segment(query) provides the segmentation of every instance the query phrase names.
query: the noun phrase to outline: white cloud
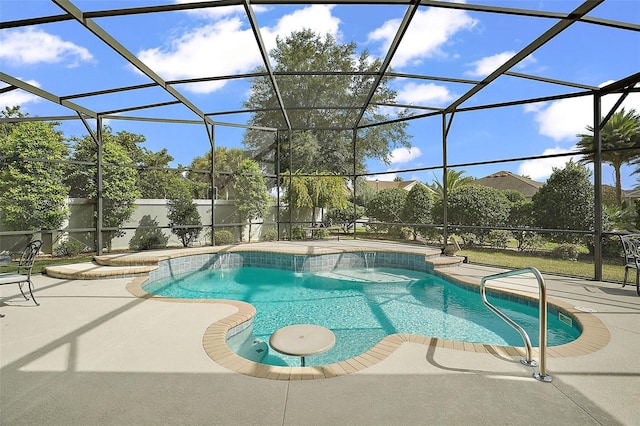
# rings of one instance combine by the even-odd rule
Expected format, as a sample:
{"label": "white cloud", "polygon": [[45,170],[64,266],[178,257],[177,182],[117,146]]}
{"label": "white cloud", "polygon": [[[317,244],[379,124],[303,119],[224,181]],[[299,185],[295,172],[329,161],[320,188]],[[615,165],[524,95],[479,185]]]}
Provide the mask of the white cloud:
{"label": "white cloud", "polygon": [[408,83],[402,87],[402,89],[398,91],[397,100],[402,103],[426,105],[431,106],[435,105],[440,106],[452,100],[453,96],[446,87],[432,83],[424,84]]}
{"label": "white cloud", "polygon": [[390,164],[401,164],[410,162],[423,155],[419,148],[415,147],[411,147],[409,148],[397,148],[392,151],[390,155]]}
{"label": "white cloud", "polygon": [[[531,160],[524,161],[518,168],[517,174],[527,176],[534,180],[542,182],[546,181],[548,177],[550,177],[553,171],[553,168],[563,168],[568,161],[572,160],[577,163],[581,156],[573,155],[571,156],[565,156]],[[558,147],[546,149],[541,155],[550,155],[568,153],[574,150],[574,148],[567,149]]]}
{"label": "white cloud", "polygon": [[297,10],[290,14],[282,17],[274,28],[264,27],[262,34],[265,44],[268,50],[276,47],[276,36],[285,37],[298,30],[309,29],[316,33],[321,35],[330,34],[338,39],[340,20],[331,13],[334,6],[330,5],[313,5]]}
{"label": "white cloud", "polygon": [[368,176],[367,180],[371,181],[375,181],[377,180],[386,182],[393,181],[398,175],[398,173],[388,169],[388,173],[381,174]]}
{"label": "white cloud", "polygon": [[[470,17],[465,11],[449,9],[431,8],[417,11],[395,54],[392,63],[394,67],[401,67],[405,65],[438,55],[443,55],[442,46],[449,41],[457,32],[473,28],[477,21]],[[382,26],[371,32],[368,37],[370,42],[383,42],[382,52],[386,52],[393,40],[400,24],[402,19],[394,19],[385,22]]]}
{"label": "white cloud", "polygon": [[[253,34],[250,29],[242,29],[242,21],[238,18],[229,18],[207,25],[192,29],[188,32],[171,41],[169,48],[154,48],[140,51],[137,55],[145,64],[155,70],[166,80],[233,74],[243,72],[258,65],[259,57]],[[215,81],[186,87],[189,90],[201,93],[208,93],[221,87],[226,83],[221,81]],[[228,42],[233,39],[233,43]]]}
{"label": "white cloud", "polygon": [[[538,131],[541,135],[550,137],[558,142],[566,140],[572,142],[576,140],[576,135],[579,134],[587,133],[586,126],[591,126],[593,123],[593,99],[589,96],[564,99],[547,103],[533,104],[525,106],[525,112],[529,112],[534,113],[534,119],[538,126]],[[631,93],[621,106],[628,110],[632,108],[640,112],[640,95]],[[609,95],[602,98],[602,115],[607,114],[617,100],[619,95]]]}
{"label": "white cloud", "polygon": [[[252,30],[245,25],[243,20],[236,16],[222,19],[216,22],[190,29],[178,37],[169,41],[169,47],[158,47],[140,51],[137,56],[146,64],[167,80],[222,75],[229,75],[251,71],[263,63]],[[293,31],[310,29],[317,33],[337,36],[340,20],[330,14],[333,6],[321,5],[312,5],[283,16],[274,27],[261,27],[261,35],[268,51],[276,46],[276,37],[286,37]],[[185,89],[198,93],[209,93],[223,87],[226,81],[217,81],[186,86]]]}
{"label": "white cloud", "polygon": [[78,65],[80,61],[90,61],[94,58],[89,51],[85,48],[64,40],[57,36],[38,29],[29,28],[24,30],[10,30],[0,36],[0,60],[17,66],[26,65],[31,65],[39,63],[56,63],[67,61],[70,68]]}
{"label": "white cloud", "polygon": [[[0,108],[3,109],[6,107],[23,106],[28,103],[35,103],[41,101],[41,98],[28,92],[24,91],[20,89],[16,89],[5,93],[0,94]],[[26,81],[26,82],[36,87],[40,87],[39,83],[33,80]],[[7,85],[3,83],[2,88],[7,87]]]}
{"label": "white cloud", "polygon": [[[240,14],[244,13],[244,8],[241,6],[223,6],[219,7],[213,7],[193,9],[189,10],[185,10],[186,13],[208,19],[219,19],[223,17],[236,14]],[[202,2],[199,0],[175,0],[175,3],[179,4],[196,3]],[[252,6],[256,12],[256,6]]]}
{"label": "white cloud", "polygon": [[[474,68],[471,70],[466,72],[465,74],[476,77],[485,77],[493,72],[513,57],[517,53],[513,51],[506,51],[494,55],[485,57],[471,64]],[[517,64],[515,68],[523,68],[537,60],[532,56],[528,56]]]}

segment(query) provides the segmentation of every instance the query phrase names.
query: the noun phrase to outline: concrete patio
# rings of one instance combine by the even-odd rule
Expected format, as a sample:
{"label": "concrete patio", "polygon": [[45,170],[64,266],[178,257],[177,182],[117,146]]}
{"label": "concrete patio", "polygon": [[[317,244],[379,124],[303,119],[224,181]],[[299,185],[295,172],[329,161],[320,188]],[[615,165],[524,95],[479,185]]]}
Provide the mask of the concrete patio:
{"label": "concrete patio", "polygon": [[[640,417],[640,300],[633,287],[545,275],[550,298],[593,313],[611,333],[607,346],[585,355],[549,358],[546,364],[553,383],[541,383],[532,378],[532,368],[521,365],[518,357],[466,351],[406,342],[384,360],[359,372],[329,379],[289,381],[262,379],[239,374],[212,361],[203,348],[203,334],[211,324],[236,312],[235,306],[218,303],[169,303],[135,297],[126,288],[133,278],[90,280],[68,280],[39,275],[34,278],[39,306],[23,299],[16,286],[0,286],[0,350],[0,422],[7,425],[34,424],[61,425],[156,425],[160,424],[205,425],[403,425],[426,424],[635,425]],[[471,264],[447,267],[444,272],[477,280],[500,270]],[[316,249],[324,243],[308,242],[309,248]]]}

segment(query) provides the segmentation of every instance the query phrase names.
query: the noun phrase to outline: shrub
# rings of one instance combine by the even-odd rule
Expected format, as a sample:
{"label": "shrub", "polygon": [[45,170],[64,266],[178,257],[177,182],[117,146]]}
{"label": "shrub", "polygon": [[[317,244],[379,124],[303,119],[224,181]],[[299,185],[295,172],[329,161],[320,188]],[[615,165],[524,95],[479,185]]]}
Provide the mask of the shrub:
{"label": "shrub", "polygon": [[[484,227],[504,226],[507,222],[511,203],[501,191],[494,188],[478,185],[464,185],[450,192],[448,200],[448,219],[453,233],[460,233],[465,228],[456,228],[455,225],[474,226],[474,232],[480,245],[484,242],[489,233]],[[443,221],[443,200],[438,200],[434,205],[432,213],[435,222]]]}
{"label": "shrub", "polygon": [[326,229],[322,228],[320,228],[313,231],[313,236],[318,239],[322,239],[327,238],[329,237],[329,233]]}
{"label": "shrub", "polygon": [[232,244],[236,241],[233,235],[230,231],[226,230],[219,230],[214,233],[214,241],[215,245],[225,245]]}
{"label": "shrub", "polygon": [[302,227],[297,226],[292,229],[292,240],[302,240],[306,238],[306,236],[305,232],[302,228]]}
{"label": "shrub", "polygon": [[464,233],[460,235],[461,240],[462,239],[464,247],[469,247],[469,248],[477,246],[479,244],[477,236],[473,233]]}
{"label": "shrub", "polygon": [[491,230],[488,235],[487,239],[489,244],[493,247],[499,249],[504,249],[508,246],[508,241],[512,238],[512,234],[510,231],[502,230]]}
{"label": "shrub", "polygon": [[347,202],[346,206],[341,208],[333,208],[329,210],[325,216],[325,220],[328,224],[340,226],[343,232],[346,233],[354,226],[357,220],[365,215],[365,211],[364,207],[357,205],[354,209],[354,204],[350,202]]}
{"label": "shrub", "polygon": [[187,247],[195,241],[201,232],[201,217],[197,209],[197,205],[193,201],[190,194],[186,193],[179,196],[168,201],[168,212],[167,217],[169,220],[169,226],[172,227],[171,232],[179,237],[183,247]]}
{"label": "shrub", "polygon": [[75,256],[86,251],[87,249],[86,245],[76,240],[68,240],[62,242],[54,249],[53,254],[58,257]]}
{"label": "shrub", "polygon": [[623,256],[623,250],[621,241],[618,236],[609,236],[603,237],[602,246],[602,256],[610,258],[618,258]]}
{"label": "shrub", "polygon": [[569,260],[576,261],[578,258],[579,251],[577,245],[568,243],[564,243],[559,245],[554,248],[552,252],[552,256],[558,258],[565,260]]}
{"label": "shrub", "polygon": [[269,230],[268,230],[262,234],[261,239],[263,241],[273,241],[277,240],[278,236],[277,230],[271,229]]}
{"label": "shrub", "polygon": [[134,248],[141,250],[148,250],[154,248],[166,247],[166,236],[164,238],[157,234],[156,233],[144,235],[139,239],[138,245]]}
{"label": "shrub", "polygon": [[591,236],[581,234],[565,232],[561,230],[593,230],[594,214],[593,185],[590,181],[591,173],[586,166],[569,161],[563,169],[553,168],[553,172],[547,181],[536,193],[533,197],[533,209],[537,227],[558,230],[558,232],[548,233],[544,236],[551,241],[563,244],[565,243],[576,244],[581,243],[591,248],[593,246]]}

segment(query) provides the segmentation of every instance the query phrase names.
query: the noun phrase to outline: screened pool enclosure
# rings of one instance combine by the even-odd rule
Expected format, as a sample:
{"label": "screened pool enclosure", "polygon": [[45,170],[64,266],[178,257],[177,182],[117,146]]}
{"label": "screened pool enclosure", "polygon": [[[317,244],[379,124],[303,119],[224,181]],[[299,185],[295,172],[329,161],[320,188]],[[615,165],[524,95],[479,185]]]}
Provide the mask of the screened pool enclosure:
{"label": "screened pool enclosure", "polygon": [[[200,244],[213,244],[216,231],[230,229],[238,240],[247,238],[246,224],[252,223],[253,241],[271,229],[279,240],[294,238],[294,228],[310,229],[324,219],[314,210],[331,204],[311,203],[311,210],[297,209],[294,187],[296,178],[320,181],[341,178],[349,199],[355,201],[368,186],[379,192],[374,182],[433,178],[441,186],[442,216],[427,223],[363,218],[360,225],[351,224],[340,238],[359,238],[354,228],[372,224],[428,228],[442,242],[451,234],[481,229],[514,230],[513,225],[451,223],[448,211],[451,171],[480,176],[525,163],[589,160],[592,170],[593,219],[590,226],[547,228],[521,225],[520,232],[577,234],[593,241],[594,279],[602,279],[602,240],[618,231],[607,227],[603,205],[603,169],[614,153],[629,159],[640,147],[637,134],[624,144],[604,144],[600,132],[616,113],[640,103],[640,8],[633,2],[571,0],[545,3],[543,11],[531,2],[461,2],[397,0],[297,1],[273,0],[165,1],[29,1],[2,1],[0,36],[5,47],[0,72],[0,95],[7,99],[28,99],[18,113],[7,110],[0,119],[1,138],[15,140],[10,134],[21,123],[57,123],[72,143],[59,156],[32,156],[39,150],[0,152],[0,165],[4,170],[37,167],[39,174],[66,176],[65,218],[55,227],[29,223],[29,219],[8,221],[9,210],[0,213],[0,250],[10,250],[36,232],[52,242],[70,236],[98,254],[110,248],[113,238],[140,239],[156,234],[165,244],[176,225],[165,219],[167,192],[157,192],[168,173],[179,181],[197,182],[191,194],[201,216]],[[575,101],[587,104],[592,116],[580,128],[591,127],[593,145],[587,148],[575,145],[562,149],[542,149],[513,129],[513,114],[531,119],[538,112],[555,113],[546,106]],[[117,179],[140,182],[142,176],[154,197],[137,197],[138,216],[121,221],[111,219],[114,201],[104,196]],[[264,178],[269,195],[269,209],[257,215],[238,214],[238,200],[246,189],[237,188],[239,176]],[[77,62],[93,65],[61,64],[59,60],[29,62],[26,54],[43,34],[74,47]],[[116,135],[147,156],[120,162],[117,151],[106,148]],[[386,167],[396,151],[418,147],[423,160]],[[10,62],[9,40],[21,40],[22,61]],[[500,34],[501,45],[490,51],[482,42],[487,33]],[[42,82],[33,74],[37,64],[57,76]],[[340,28],[327,39],[320,26],[325,18]],[[352,46],[352,27],[369,36],[357,42],[373,51]],[[157,44],[145,44],[141,32],[150,32]],[[597,63],[617,64],[605,76]],[[294,46],[317,47],[306,57]],[[244,159],[252,159],[258,169],[240,167]],[[36,205],[46,211],[49,197],[43,195]],[[242,149],[244,158],[234,158],[232,147]],[[317,28],[296,27],[316,19]],[[429,95],[410,97],[422,90],[430,90]],[[188,44],[189,55],[177,54]]]}

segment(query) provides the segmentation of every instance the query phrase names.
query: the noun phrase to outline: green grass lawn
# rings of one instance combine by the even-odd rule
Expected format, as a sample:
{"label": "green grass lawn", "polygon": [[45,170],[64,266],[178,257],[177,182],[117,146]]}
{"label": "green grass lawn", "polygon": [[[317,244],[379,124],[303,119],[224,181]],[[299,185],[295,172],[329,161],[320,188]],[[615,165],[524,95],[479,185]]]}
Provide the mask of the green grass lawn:
{"label": "green grass lawn", "polygon": [[[45,258],[37,259],[34,264],[32,271],[33,274],[36,274],[44,272],[44,267],[52,265],[60,265],[77,263],[88,262],[92,261],[94,255],[90,254],[79,256],[70,257],[52,258]],[[0,272],[15,272],[17,269],[17,264],[13,263],[11,264],[0,268]]]}
{"label": "green grass lawn", "polygon": [[[501,250],[481,250],[465,249],[455,253],[458,255],[467,256],[470,262],[504,267],[516,269],[530,267],[534,267],[543,272],[559,274],[580,277],[593,278],[594,274],[594,263],[590,260],[569,261],[531,253],[521,253],[513,251]],[[621,258],[618,264],[603,263],[603,281],[615,281],[622,282],[624,274],[624,268],[622,262]]]}

